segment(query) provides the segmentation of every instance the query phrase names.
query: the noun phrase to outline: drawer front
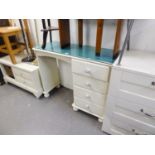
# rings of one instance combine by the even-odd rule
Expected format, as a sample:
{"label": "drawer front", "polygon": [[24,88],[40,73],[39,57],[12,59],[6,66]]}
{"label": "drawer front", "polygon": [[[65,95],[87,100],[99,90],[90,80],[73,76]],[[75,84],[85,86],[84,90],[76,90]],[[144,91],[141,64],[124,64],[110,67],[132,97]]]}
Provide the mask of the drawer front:
{"label": "drawer front", "polygon": [[89,103],[91,102],[86,102],[80,98],[75,96],[74,99],[75,105],[79,107],[79,109],[80,107],[82,111],[83,110],[87,112],[96,116],[103,117],[104,110],[103,107],[97,106],[93,104]]}
{"label": "drawer front", "polygon": [[114,125],[127,131],[129,135],[130,134],[139,135],[151,134],[155,134],[155,126],[153,126],[149,124],[145,123],[135,119],[135,118],[130,117],[124,114],[118,112],[114,112],[113,115],[112,121],[113,125]]}
{"label": "drawer front", "polygon": [[13,72],[16,77],[17,74],[17,76],[28,80],[32,80],[32,72],[28,72],[21,70],[17,68],[13,68]]}
{"label": "drawer front", "polygon": [[116,101],[116,105],[120,107],[136,114],[139,115],[139,119],[146,121],[150,123],[154,123],[155,125],[155,100],[154,100],[140,96],[138,96],[134,94],[128,92],[122,91],[120,92],[120,96],[117,102]]}
{"label": "drawer front", "polygon": [[73,60],[72,61],[72,72],[75,73],[79,74],[93,78],[105,81],[108,81],[109,73],[109,67],[104,65],[99,65],[91,63],[81,61]]}
{"label": "drawer front", "polygon": [[85,76],[82,76],[77,74],[73,74],[73,79],[74,85],[75,85],[88,89],[92,91],[98,92],[104,94],[106,94],[107,93],[108,83],[98,80],[93,79]]}
{"label": "drawer front", "polygon": [[154,84],[155,78],[140,74],[136,74],[128,72],[123,72],[122,75],[121,79],[120,88],[122,90],[128,91],[136,94],[139,95],[152,99],[155,99],[155,82]]}
{"label": "drawer front", "polygon": [[99,93],[94,92],[77,86],[74,86],[74,96],[76,96],[82,99],[87,102],[100,106],[102,106],[103,108],[105,101],[105,96]]}
{"label": "drawer front", "polygon": [[34,84],[33,84],[32,80],[28,80],[21,77],[17,75],[15,75],[15,79],[19,82],[27,86],[34,88]]}

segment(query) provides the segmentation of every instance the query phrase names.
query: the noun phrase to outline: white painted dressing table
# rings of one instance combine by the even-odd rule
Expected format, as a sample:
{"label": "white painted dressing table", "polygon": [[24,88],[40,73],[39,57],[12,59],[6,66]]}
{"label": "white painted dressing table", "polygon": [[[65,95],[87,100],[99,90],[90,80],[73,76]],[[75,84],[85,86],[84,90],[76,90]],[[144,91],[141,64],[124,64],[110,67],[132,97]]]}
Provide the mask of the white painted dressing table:
{"label": "white painted dressing table", "polygon": [[85,46],[82,48],[80,48],[76,45],[71,45],[71,47],[67,49],[61,49],[58,43],[47,44],[45,51],[39,46],[33,49],[35,51],[38,61],[41,78],[43,88],[44,92],[43,92],[45,97],[49,97],[49,92],[56,87],[60,87],[60,84],[68,88],[73,89],[74,95],[74,99],[73,108],[76,112],[79,109],[83,111],[91,114],[97,117],[99,121],[103,121],[104,106],[106,99],[109,81],[109,77],[111,66],[113,62],[112,55],[112,50],[104,49],[103,50],[100,57],[95,56],[95,48],[89,46]]}

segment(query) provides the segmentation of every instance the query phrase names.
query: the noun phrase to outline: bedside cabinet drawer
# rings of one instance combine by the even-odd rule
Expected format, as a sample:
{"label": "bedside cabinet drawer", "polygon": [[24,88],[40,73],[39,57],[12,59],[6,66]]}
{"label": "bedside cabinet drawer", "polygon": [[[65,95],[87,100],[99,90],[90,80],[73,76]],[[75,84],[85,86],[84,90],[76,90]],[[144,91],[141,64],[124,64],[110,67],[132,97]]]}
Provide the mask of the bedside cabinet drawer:
{"label": "bedside cabinet drawer", "polygon": [[28,80],[20,76],[16,75],[15,74],[15,79],[19,82],[23,84],[32,88],[34,88],[34,82],[33,84],[32,80]]}
{"label": "bedside cabinet drawer", "polygon": [[28,80],[32,80],[32,72],[27,72],[23,70],[17,68],[13,68],[13,72],[15,76],[18,75],[16,76],[21,77]]}
{"label": "bedside cabinet drawer", "polygon": [[84,76],[79,75],[77,74],[73,74],[73,79],[74,85],[78,85],[77,86],[85,88],[89,90],[103,94],[106,94],[107,93],[108,83],[106,82],[102,82],[104,81],[97,80]]}
{"label": "bedside cabinet drawer", "polygon": [[75,73],[79,74],[93,78],[104,81],[108,81],[109,75],[109,67],[104,65],[105,64],[101,65],[100,65],[92,63],[80,61],[74,60],[72,60],[72,72]]}
{"label": "bedside cabinet drawer", "polygon": [[74,96],[76,96],[80,98],[86,102],[93,103],[94,105],[101,106],[103,107],[105,102],[105,96],[99,93],[98,93],[91,91],[88,90],[77,86],[74,86]]}
{"label": "bedside cabinet drawer", "polygon": [[103,117],[104,110],[103,107],[97,106],[93,104],[86,102],[78,97],[75,97],[75,99],[74,97],[75,105],[79,107],[80,109],[85,111],[96,116]]}

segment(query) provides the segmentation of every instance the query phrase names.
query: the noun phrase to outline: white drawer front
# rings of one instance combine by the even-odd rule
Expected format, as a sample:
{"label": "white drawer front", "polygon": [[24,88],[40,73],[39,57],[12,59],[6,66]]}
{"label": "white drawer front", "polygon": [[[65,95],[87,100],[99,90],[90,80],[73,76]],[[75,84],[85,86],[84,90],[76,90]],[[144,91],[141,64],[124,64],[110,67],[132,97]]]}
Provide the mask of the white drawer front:
{"label": "white drawer front", "polygon": [[118,100],[118,102],[116,102],[116,106],[117,104],[118,106],[135,113],[143,118],[142,119],[142,120],[151,121],[153,121],[155,124],[155,100],[153,100],[140,96],[138,96],[134,94],[128,92],[122,91],[120,91],[120,96]]}
{"label": "white drawer front", "polygon": [[84,101],[92,103],[96,105],[101,106],[103,107],[105,102],[105,96],[99,93],[98,93],[91,91],[88,90],[77,86],[74,86],[74,96],[76,96],[84,100]]}
{"label": "white drawer front", "polygon": [[121,79],[120,88],[120,89],[135,93],[135,94],[139,95],[137,94],[153,99],[155,99],[155,78],[140,74],[135,74],[128,72],[123,72]]}
{"label": "white drawer front", "polygon": [[74,99],[75,105],[79,107],[80,109],[85,111],[96,116],[103,117],[104,110],[103,107],[100,107],[95,105],[88,102],[86,102],[80,98],[75,96]]}
{"label": "white drawer front", "polygon": [[21,77],[17,75],[15,75],[15,79],[19,82],[27,86],[34,88],[34,84],[32,80],[28,80]]}
{"label": "white drawer front", "polygon": [[139,85],[141,86],[150,88],[154,90],[155,92],[155,78],[140,74],[136,73],[138,74],[127,72],[123,72],[122,77],[122,79],[120,80],[124,81],[134,84]]}
{"label": "white drawer front", "polygon": [[74,85],[75,85],[88,89],[92,91],[98,92],[104,94],[106,94],[107,93],[108,83],[98,80],[93,79],[85,76],[82,76],[77,74],[73,74],[73,79]]}
{"label": "white drawer front", "polygon": [[32,72],[27,72],[20,69],[16,68],[13,67],[13,72],[15,76],[17,75],[18,76],[28,80],[32,80]]}
{"label": "white drawer front", "polygon": [[125,130],[128,131],[128,134],[136,134],[141,135],[145,134],[143,135],[148,134],[155,134],[155,126],[145,123],[136,119],[126,115],[118,112],[114,112],[113,114],[112,123],[116,126]]}
{"label": "white drawer front", "polygon": [[72,72],[75,73],[79,74],[93,78],[105,81],[108,81],[109,73],[109,67],[104,65],[103,63],[103,65],[99,65],[92,63],[84,62],[82,61],[72,60]]}

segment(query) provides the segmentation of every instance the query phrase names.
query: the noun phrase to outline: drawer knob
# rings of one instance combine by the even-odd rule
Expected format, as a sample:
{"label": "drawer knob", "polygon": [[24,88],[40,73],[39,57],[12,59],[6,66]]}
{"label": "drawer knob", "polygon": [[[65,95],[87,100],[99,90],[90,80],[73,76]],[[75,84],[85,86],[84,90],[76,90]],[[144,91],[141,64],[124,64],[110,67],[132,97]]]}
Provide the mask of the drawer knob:
{"label": "drawer knob", "polygon": [[85,95],[86,98],[90,98],[90,95],[88,94]]}
{"label": "drawer knob", "polygon": [[91,84],[88,82],[85,84],[89,87],[91,87]]}
{"label": "drawer knob", "polygon": [[153,86],[155,86],[155,81],[152,81],[151,84]]}
{"label": "drawer knob", "polygon": [[86,105],[86,108],[89,108],[89,105]]}
{"label": "drawer knob", "polygon": [[140,135],[134,130],[136,129],[132,129],[132,132],[136,134],[136,135]]}
{"label": "drawer knob", "polygon": [[135,129],[132,129],[132,132],[135,132]]}
{"label": "drawer knob", "polygon": [[86,68],[85,71],[87,73],[91,73],[91,70],[88,68]]}

